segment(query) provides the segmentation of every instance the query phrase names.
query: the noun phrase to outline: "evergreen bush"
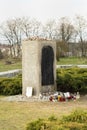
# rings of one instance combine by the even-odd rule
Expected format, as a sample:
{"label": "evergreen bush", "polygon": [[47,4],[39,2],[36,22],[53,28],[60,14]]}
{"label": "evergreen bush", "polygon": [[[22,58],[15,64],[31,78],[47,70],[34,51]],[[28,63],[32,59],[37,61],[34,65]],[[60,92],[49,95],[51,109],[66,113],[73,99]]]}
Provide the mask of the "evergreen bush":
{"label": "evergreen bush", "polygon": [[67,69],[57,69],[57,81],[56,79],[57,85],[57,90],[60,91],[64,91],[77,92],[78,91],[82,93],[86,93],[87,91],[87,68],[71,68]]}
{"label": "evergreen bush", "polygon": [[21,76],[15,76],[17,77],[9,78],[4,77],[6,78],[0,78],[0,95],[12,95],[21,94],[22,92],[22,80]]}

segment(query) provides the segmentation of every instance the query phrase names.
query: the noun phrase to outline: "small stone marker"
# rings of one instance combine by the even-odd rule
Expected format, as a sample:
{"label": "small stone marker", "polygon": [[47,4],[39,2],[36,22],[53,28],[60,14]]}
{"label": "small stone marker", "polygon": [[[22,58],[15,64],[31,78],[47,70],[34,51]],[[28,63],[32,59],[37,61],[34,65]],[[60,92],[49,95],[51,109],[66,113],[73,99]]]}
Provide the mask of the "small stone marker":
{"label": "small stone marker", "polygon": [[27,97],[31,97],[32,95],[32,87],[27,87],[26,90],[26,95]]}

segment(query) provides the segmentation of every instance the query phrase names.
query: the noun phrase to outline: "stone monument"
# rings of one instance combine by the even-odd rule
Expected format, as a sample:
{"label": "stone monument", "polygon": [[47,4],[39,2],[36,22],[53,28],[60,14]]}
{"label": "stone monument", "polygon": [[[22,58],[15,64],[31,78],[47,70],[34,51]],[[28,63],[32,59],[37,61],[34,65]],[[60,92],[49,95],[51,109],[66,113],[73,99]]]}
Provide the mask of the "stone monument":
{"label": "stone monument", "polygon": [[22,79],[23,87],[22,91],[23,95],[27,95],[26,94],[27,89],[29,91],[28,87],[32,88],[32,94],[36,96],[39,96],[40,93],[44,93],[53,92],[56,88],[56,42],[48,40],[27,40],[22,43]]}

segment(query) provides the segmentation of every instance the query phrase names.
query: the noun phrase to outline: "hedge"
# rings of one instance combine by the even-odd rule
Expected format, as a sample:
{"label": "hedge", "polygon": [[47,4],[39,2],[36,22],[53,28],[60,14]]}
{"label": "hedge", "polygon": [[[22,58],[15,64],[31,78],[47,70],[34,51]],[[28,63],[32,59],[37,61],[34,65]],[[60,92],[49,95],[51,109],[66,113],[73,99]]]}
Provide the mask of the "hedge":
{"label": "hedge", "polygon": [[[67,92],[67,91],[71,92],[75,92],[79,91],[81,93],[87,93],[87,68],[70,68],[68,69],[58,68],[56,72],[57,73],[56,75],[57,91]],[[22,75],[18,75],[18,76],[12,78],[0,77],[0,95],[12,95],[21,94],[22,92]]]}
{"label": "hedge", "polygon": [[22,92],[22,80],[21,76],[17,76],[12,78],[1,77],[0,80],[0,95],[12,95],[21,94]]}
{"label": "hedge", "polygon": [[56,80],[57,84],[57,90],[59,91],[63,91],[66,92],[64,91],[77,92],[78,91],[83,93],[87,93],[87,68],[71,68],[65,69],[61,68],[63,69],[59,68],[61,69],[57,69],[57,82]]}

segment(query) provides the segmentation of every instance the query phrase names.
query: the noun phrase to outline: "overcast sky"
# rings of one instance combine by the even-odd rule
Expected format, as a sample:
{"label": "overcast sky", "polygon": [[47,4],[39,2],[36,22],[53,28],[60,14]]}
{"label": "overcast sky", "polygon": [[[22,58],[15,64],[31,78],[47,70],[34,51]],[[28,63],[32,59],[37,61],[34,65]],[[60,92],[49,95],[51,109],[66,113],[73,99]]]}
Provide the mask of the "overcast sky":
{"label": "overcast sky", "polygon": [[32,18],[36,18],[36,19],[41,21],[42,22],[46,21],[51,18],[53,19],[58,18],[64,17],[65,16],[74,17],[76,14],[84,16],[87,16],[87,0],[0,0],[0,23],[4,21],[5,21],[10,18],[10,19],[15,17],[30,16]]}

